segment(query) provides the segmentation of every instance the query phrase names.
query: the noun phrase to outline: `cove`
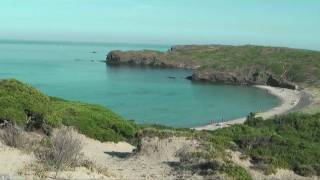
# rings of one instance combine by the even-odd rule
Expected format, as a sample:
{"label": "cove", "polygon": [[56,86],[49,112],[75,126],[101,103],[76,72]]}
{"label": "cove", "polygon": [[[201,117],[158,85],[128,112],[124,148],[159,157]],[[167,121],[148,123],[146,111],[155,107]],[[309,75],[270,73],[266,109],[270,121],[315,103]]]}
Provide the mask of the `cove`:
{"label": "cove", "polygon": [[71,100],[97,104],[107,107],[120,114],[127,119],[132,119],[139,123],[166,125],[176,127],[192,127],[204,125],[213,120],[229,120],[245,116],[251,112],[265,111],[279,104],[279,100],[262,90],[251,87],[195,83],[184,78],[192,74],[191,70],[177,69],[169,69],[145,67],[115,66],[108,66],[101,62],[109,51],[115,49],[128,50],[149,49],[165,51],[170,46],[138,44],[87,43],[48,42],[0,41],[0,78],[15,78],[31,84],[51,96],[55,96]]}

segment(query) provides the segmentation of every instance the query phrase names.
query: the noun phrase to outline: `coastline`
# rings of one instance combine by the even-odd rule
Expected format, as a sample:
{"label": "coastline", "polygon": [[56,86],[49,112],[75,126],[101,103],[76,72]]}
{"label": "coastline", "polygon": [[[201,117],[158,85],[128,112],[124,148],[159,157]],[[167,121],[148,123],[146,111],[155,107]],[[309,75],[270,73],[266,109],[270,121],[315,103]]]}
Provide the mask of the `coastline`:
{"label": "coastline", "polygon": [[[258,117],[262,117],[263,119],[267,119],[272,117],[276,115],[284,114],[288,112],[292,112],[293,110],[297,110],[302,108],[302,106],[301,105],[298,109],[297,107],[303,103],[303,107],[310,103],[308,102],[300,102],[303,101],[307,101],[305,100],[306,98],[309,102],[309,98],[304,97],[306,96],[310,97],[303,91],[287,89],[261,85],[256,85],[252,87],[255,87],[266,91],[270,94],[277,97],[280,101],[279,105],[264,112],[258,113],[255,115]],[[191,129],[200,130],[215,130],[221,128],[227,127],[236,124],[241,124],[245,122],[246,118],[247,117],[241,117],[243,118],[234,119],[229,121],[212,124],[210,124],[193,128]]]}

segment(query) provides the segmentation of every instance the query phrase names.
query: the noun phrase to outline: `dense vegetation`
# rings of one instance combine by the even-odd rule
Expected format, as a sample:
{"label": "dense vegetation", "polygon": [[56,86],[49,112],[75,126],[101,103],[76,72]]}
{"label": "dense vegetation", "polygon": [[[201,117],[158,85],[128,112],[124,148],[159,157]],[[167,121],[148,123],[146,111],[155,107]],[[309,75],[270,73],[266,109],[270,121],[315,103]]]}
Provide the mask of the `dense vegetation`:
{"label": "dense vegetation", "polygon": [[[219,171],[223,171],[230,175],[237,174],[236,177],[242,176],[246,178],[239,179],[249,179],[244,170],[228,161],[228,152],[225,150],[239,151],[251,161],[255,169],[259,170],[267,174],[275,173],[277,169],[281,168],[293,170],[296,173],[303,176],[320,176],[320,114],[315,114],[309,115],[298,113],[291,114],[279,116],[271,119],[265,120],[261,118],[256,118],[253,113],[249,115],[245,124],[232,126],[214,131],[204,131],[200,132],[191,130],[172,129],[169,134],[167,129],[156,129],[150,130],[145,134],[156,136],[164,137],[164,134],[173,135],[195,137],[201,142],[202,146],[201,150],[187,155],[187,164],[192,165],[194,171],[194,162],[203,163],[195,167],[206,168],[214,172]],[[205,161],[206,166],[202,166]],[[232,168],[223,168],[227,166]]]}
{"label": "dense vegetation", "polygon": [[266,69],[276,75],[280,76],[285,73],[288,79],[295,82],[301,82],[305,81],[310,82],[320,80],[320,52],[307,50],[297,49],[256,46],[252,45],[240,46],[230,46],[219,45],[215,46],[189,46],[182,48],[176,48],[174,51],[175,55],[172,59],[179,62],[182,58],[200,62],[201,70],[205,71],[209,69],[240,71],[249,68],[257,68],[262,70]]}
{"label": "dense vegetation", "polygon": [[90,137],[103,141],[114,141],[127,140],[133,137],[135,134],[137,126],[132,122],[126,120],[109,110],[101,106],[63,100],[58,98],[50,97],[42,93],[36,89],[28,85],[15,80],[0,80],[0,123],[13,123],[24,127],[28,130],[37,129],[41,129],[48,134],[52,128],[61,126],[62,125],[73,126],[82,133]]}
{"label": "dense vegetation", "polygon": [[260,118],[255,118],[253,115],[249,116],[245,124],[219,130],[212,134],[217,138],[236,143],[237,149],[250,157],[256,168],[264,170],[266,174],[274,172],[275,169],[280,168],[290,169],[303,176],[314,175],[320,175],[320,114],[309,115],[299,114],[289,114],[264,121]]}

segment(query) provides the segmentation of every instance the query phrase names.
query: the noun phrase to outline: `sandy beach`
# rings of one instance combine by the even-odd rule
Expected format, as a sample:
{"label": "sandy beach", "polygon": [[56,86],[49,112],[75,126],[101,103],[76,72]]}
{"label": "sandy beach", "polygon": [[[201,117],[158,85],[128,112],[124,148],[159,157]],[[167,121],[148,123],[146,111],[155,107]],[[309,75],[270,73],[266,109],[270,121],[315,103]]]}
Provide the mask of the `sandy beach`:
{"label": "sandy beach", "polygon": [[[289,89],[273,87],[269,86],[257,85],[253,87],[255,87],[264,90],[268,93],[277,97],[281,100],[279,106],[273,108],[267,111],[259,113],[257,113],[256,117],[261,117],[265,119],[270,118],[276,115],[283,114],[297,108],[300,104],[308,104],[308,102],[302,102],[302,100],[305,101],[309,101],[303,96],[306,96],[305,92],[297,90],[293,90]],[[241,117],[243,118],[240,118],[224,122],[217,123],[205,125],[205,126],[196,127],[193,129],[200,130],[213,130],[230,126],[231,125],[244,123],[246,119],[246,117]]]}

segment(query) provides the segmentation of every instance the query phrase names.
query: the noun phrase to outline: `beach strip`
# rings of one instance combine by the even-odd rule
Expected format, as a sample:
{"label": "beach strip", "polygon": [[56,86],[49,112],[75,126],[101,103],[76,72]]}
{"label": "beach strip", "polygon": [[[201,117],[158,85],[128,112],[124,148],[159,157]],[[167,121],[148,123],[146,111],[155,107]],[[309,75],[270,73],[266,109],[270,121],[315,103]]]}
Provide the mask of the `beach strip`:
{"label": "beach strip", "polygon": [[[268,93],[277,97],[280,99],[280,105],[269,110],[264,112],[258,113],[255,115],[258,117],[262,117],[263,119],[267,119],[273,117],[273,116],[283,114],[295,108],[299,103],[304,93],[301,91],[275,87],[260,85],[255,85],[254,87],[264,90]],[[243,118],[240,118],[228,121],[210,124],[203,126],[193,128],[193,129],[200,130],[215,130],[221,128],[227,127],[231,125],[244,123],[246,119],[246,117],[241,117]]]}

